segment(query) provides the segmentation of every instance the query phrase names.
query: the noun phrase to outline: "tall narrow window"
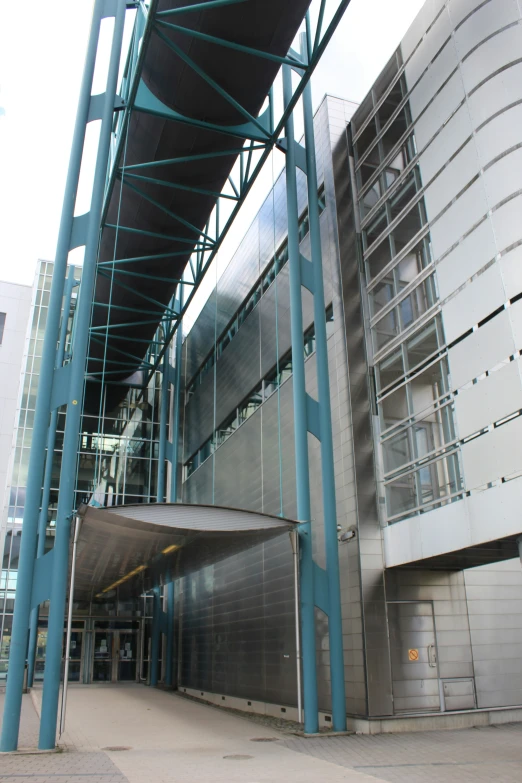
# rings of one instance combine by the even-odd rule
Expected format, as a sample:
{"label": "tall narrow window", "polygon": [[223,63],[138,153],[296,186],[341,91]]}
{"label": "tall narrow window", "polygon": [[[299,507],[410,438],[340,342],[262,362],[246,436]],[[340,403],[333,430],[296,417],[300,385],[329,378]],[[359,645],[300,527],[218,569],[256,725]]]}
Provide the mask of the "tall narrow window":
{"label": "tall narrow window", "polygon": [[2,344],[3,338],[4,329],[6,317],[6,313],[0,312],[0,345]]}

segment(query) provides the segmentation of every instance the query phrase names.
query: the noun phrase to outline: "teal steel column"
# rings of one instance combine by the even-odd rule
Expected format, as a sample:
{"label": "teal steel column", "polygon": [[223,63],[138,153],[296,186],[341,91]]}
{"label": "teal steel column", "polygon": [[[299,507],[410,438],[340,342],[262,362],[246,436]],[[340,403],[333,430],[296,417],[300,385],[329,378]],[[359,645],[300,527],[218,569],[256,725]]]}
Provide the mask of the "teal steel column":
{"label": "teal steel column", "polygon": [[[48,437],[42,498],[38,526],[37,558],[43,556],[45,548],[46,533],[54,451],[58,414],[58,409],[54,409],[51,414]],[[56,369],[63,365],[66,338],[72,292],[75,282],[74,276],[75,266],[70,266],[64,296],[62,321],[56,359]],[[37,635],[39,612],[39,607],[34,607],[31,611],[29,634],[28,659],[28,676],[27,681],[28,687],[33,687],[37,640]]]}
{"label": "teal steel column", "polygon": [[303,105],[307,170],[308,206],[312,268],[313,266],[315,340],[318,387],[324,527],[326,558],[326,572],[328,587],[328,615],[332,717],[333,731],[346,731],[346,712],[343,644],[337,528],[336,500],[331,411],[325,307],[320,225],[317,192],[318,194],[311,88],[308,82],[303,93]]}
{"label": "teal steel column", "polygon": [[[183,339],[182,328],[182,321],[180,321],[176,332],[175,353],[174,380],[174,396],[172,410],[173,423],[172,430],[171,474],[170,493],[170,502],[178,502],[178,473],[179,451],[180,425],[181,407],[180,409],[181,391],[181,380],[182,346]],[[181,312],[183,304],[183,289],[180,285],[180,292],[177,298],[178,307],[178,311]]]}
{"label": "teal steel column", "polygon": [[173,684],[174,641],[174,621],[175,599],[175,585],[172,580],[167,587],[167,622],[166,645],[165,680],[165,684],[171,688]]}
{"label": "teal steel column", "polygon": [[169,388],[169,378],[170,370],[169,366],[170,346],[166,346],[163,357],[162,372],[162,381],[160,403],[159,436],[156,501],[161,504],[165,498],[165,481],[166,451],[168,416]]}
{"label": "teal steel column", "polygon": [[[313,564],[309,475],[307,413],[305,379],[300,258],[298,228],[298,211],[293,114],[286,123],[286,178],[291,326],[294,416],[297,506],[298,519],[302,523],[299,527],[301,560],[300,571],[301,633],[302,641],[304,716],[304,733],[318,733],[318,713],[315,632],[314,570]],[[292,98],[291,72],[289,66],[283,66],[283,89],[285,108]]]}
{"label": "teal steel column", "polygon": [[161,611],[160,590],[159,586],[153,589],[153,610],[152,621],[151,644],[150,677],[150,686],[157,686],[159,675],[159,657],[161,636],[160,615]]}
{"label": "teal steel column", "polygon": [[17,750],[25,662],[26,658],[34,563],[37,545],[37,533],[49,422],[57,343],[66,271],[85,134],[87,124],[101,18],[104,2],[97,0],[94,9],[79,100],[63,203],[44,340],[31,446],[17,582],[17,588],[13,622],[0,751]]}
{"label": "teal steel column", "polygon": [[51,588],[50,607],[40,728],[39,749],[53,749],[55,744],[62,651],[71,523],[73,512],[77,460],[84,389],[84,379],[88,346],[91,310],[96,274],[96,263],[108,157],[109,153],[115,99],[125,17],[126,0],[118,0],[116,11],[106,90],[104,96],[102,118],[86,239],[84,261],[76,315],[71,372],[60,479],[55,543],[54,568]]}

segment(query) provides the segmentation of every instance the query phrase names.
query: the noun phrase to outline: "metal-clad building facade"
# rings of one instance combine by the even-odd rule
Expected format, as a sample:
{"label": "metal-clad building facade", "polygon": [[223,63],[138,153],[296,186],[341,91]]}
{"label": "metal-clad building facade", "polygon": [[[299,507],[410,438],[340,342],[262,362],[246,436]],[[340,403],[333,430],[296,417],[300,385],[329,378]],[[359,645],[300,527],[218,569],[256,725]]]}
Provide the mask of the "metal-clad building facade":
{"label": "metal-clad building facade", "polygon": [[[328,96],[315,116],[319,184],[326,206],[321,216],[326,309],[331,305],[329,354],[339,532],[356,528],[357,536],[340,545],[347,712],[354,716],[375,717],[521,705],[522,573],[514,549],[504,549],[507,537],[521,532],[518,442],[521,385],[517,329],[522,277],[515,264],[521,240],[517,217],[521,181],[516,117],[520,104],[517,56],[522,28],[517,2],[428,1],[360,107]],[[283,247],[286,229],[284,179],[280,177],[185,341],[184,354],[183,501],[223,504],[295,517],[292,392],[287,268],[263,282],[263,274]],[[256,551],[182,582],[180,687],[290,706],[295,704],[295,651],[290,549],[285,552]],[[315,557],[323,565],[318,444],[309,437]],[[320,708],[329,711],[327,619],[316,609]],[[307,389],[313,394],[316,382],[311,307],[303,295]],[[241,315],[259,280],[262,292],[246,315]],[[306,213],[305,179],[299,183],[301,216]],[[238,612],[253,623],[237,623]],[[304,229],[301,250],[308,251]]]}

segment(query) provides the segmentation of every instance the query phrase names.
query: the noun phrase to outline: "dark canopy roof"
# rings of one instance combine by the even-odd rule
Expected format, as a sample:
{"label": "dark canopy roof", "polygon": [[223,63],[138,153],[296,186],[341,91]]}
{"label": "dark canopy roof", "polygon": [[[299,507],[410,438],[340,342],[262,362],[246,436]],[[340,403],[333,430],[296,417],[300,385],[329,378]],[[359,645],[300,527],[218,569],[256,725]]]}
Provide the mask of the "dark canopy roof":
{"label": "dark canopy roof", "polygon": [[[185,29],[183,33],[166,27],[154,28],[145,45],[141,86],[129,120],[127,139],[121,146],[119,167],[217,151],[226,153],[218,157],[147,169],[139,169],[136,173],[214,194],[222,190],[237,157],[233,150],[243,145],[243,139],[218,130],[200,128],[145,112],[138,96],[147,94],[185,117],[222,127],[239,126],[246,122],[245,117],[161,38],[166,37],[255,118],[259,114],[279,67],[279,63],[196,38],[186,33],[186,28],[280,56],[286,56],[311,0],[251,0],[163,18]],[[92,322],[94,327],[132,323],[109,333],[107,349],[97,341],[91,341],[88,373],[102,370],[102,360],[109,380],[124,380],[137,368],[122,365],[122,352],[145,354],[146,345],[137,340],[152,339],[163,313],[175,292],[176,284],[152,278],[180,278],[198,238],[198,231],[203,231],[216,201],[216,196],[128,178],[116,179],[109,200],[101,238],[99,258],[101,262],[180,252],[170,258],[120,264],[111,279],[98,272]],[[185,5],[185,0],[159,0],[155,13]],[[87,408],[95,406],[96,391],[92,388],[87,394]],[[166,212],[138,193],[130,184],[171,213]]]}
{"label": "dark canopy roof", "polygon": [[244,510],[212,506],[167,503],[163,504],[138,504],[107,508],[83,507],[80,512],[82,519],[77,549],[74,600],[91,600],[97,596],[107,599],[113,596],[118,586],[120,595],[137,595],[157,585],[212,564],[230,555],[292,530],[296,523],[285,519]]}

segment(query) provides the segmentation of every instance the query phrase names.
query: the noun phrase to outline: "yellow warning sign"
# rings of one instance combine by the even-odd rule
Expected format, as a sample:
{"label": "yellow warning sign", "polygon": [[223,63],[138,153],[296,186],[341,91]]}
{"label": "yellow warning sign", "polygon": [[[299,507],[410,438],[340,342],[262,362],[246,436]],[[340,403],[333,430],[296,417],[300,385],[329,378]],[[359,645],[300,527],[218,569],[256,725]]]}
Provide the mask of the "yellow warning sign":
{"label": "yellow warning sign", "polygon": [[408,655],[409,661],[418,661],[419,658],[419,654],[418,649],[409,649],[408,651]]}

